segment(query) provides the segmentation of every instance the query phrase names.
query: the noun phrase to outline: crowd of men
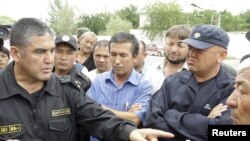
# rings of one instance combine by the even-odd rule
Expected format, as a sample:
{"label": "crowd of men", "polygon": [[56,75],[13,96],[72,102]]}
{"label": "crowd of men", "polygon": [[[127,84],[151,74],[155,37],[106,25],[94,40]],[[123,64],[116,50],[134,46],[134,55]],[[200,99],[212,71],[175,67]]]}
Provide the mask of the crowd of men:
{"label": "crowd of men", "polygon": [[[187,25],[177,25],[168,29],[165,34],[164,55],[164,62],[157,62],[149,65],[145,60],[147,56],[147,50],[145,42],[136,38],[133,34],[126,32],[115,33],[110,40],[98,40],[96,34],[90,31],[79,32],[77,39],[71,35],[63,35],[59,34],[55,37],[53,30],[40,20],[33,18],[24,18],[17,21],[11,28],[10,45],[10,51],[2,46],[0,52],[0,114],[0,140],[39,140],[54,141],[59,140],[64,141],[96,141],[100,140],[117,141],[129,140],[134,141],[153,141],[157,140],[164,141],[181,141],[185,140],[204,141],[208,140],[208,125],[217,125],[250,124],[250,103],[250,60],[247,55],[242,58],[237,70],[222,62],[227,58],[227,51],[230,40],[228,34],[221,28],[214,25],[204,24],[192,28]],[[250,31],[245,36],[250,42]],[[9,62],[11,56],[14,60]]]}

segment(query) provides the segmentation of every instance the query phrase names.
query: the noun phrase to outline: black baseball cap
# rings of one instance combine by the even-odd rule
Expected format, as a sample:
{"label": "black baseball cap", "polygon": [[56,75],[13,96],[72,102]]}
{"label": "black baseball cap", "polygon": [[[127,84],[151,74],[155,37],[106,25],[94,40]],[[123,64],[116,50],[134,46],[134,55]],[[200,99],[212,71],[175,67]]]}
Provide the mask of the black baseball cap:
{"label": "black baseball cap", "polygon": [[74,37],[70,35],[59,35],[61,36],[57,36],[55,40],[55,44],[58,45],[59,43],[63,43],[67,44],[75,50],[77,50],[77,42],[75,38],[76,37]]}
{"label": "black baseball cap", "polygon": [[205,49],[211,47],[215,45],[217,45],[226,49],[227,49],[229,42],[229,37],[227,33],[222,29],[214,25],[204,24],[194,28],[189,38],[179,41],[185,43],[195,48],[201,49]]}
{"label": "black baseball cap", "polygon": [[248,31],[245,35],[245,36],[248,40],[249,42],[250,40],[250,31]]}

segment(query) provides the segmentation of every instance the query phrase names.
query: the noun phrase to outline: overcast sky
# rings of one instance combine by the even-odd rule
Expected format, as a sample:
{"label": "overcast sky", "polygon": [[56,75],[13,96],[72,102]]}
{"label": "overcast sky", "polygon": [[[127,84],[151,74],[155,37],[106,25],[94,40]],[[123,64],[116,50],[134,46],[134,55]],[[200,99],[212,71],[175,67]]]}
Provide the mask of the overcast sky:
{"label": "overcast sky", "polygon": [[[0,12],[0,16],[8,16],[16,20],[23,17],[35,17],[41,19],[46,19],[47,15],[48,8],[48,4],[49,0],[0,0],[1,5]],[[137,8],[143,8],[146,4],[154,2],[156,0],[67,0],[71,5],[75,7],[77,14],[84,13],[93,13],[108,12],[112,12],[119,9],[127,6],[131,4],[139,7]],[[250,9],[250,0],[176,0],[182,7],[184,11],[191,11],[196,9],[189,4],[194,3],[204,9],[214,9],[219,11],[226,10],[234,14],[239,14],[240,12],[244,12],[248,9]],[[162,0],[164,2],[168,2],[172,0]]]}

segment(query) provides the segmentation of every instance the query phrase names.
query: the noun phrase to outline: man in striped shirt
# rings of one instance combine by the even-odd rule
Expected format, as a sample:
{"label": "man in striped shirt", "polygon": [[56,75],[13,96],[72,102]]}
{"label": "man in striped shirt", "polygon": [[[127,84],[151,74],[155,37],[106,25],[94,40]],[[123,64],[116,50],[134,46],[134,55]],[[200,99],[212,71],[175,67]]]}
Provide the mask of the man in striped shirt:
{"label": "man in striped shirt", "polygon": [[139,50],[139,46],[138,41],[134,35],[129,33],[123,32],[119,32],[112,36],[109,44],[109,48],[111,57],[112,69],[111,71],[105,72],[96,76],[96,79],[92,83],[91,87],[86,94],[99,103],[102,104],[103,108],[111,111],[119,117],[123,119],[133,121],[138,127],[141,122],[145,118],[145,114],[148,108],[148,101],[152,94],[153,88],[150,81],[144,79],[143,75],[137,72],[134,68],[134,62]]}

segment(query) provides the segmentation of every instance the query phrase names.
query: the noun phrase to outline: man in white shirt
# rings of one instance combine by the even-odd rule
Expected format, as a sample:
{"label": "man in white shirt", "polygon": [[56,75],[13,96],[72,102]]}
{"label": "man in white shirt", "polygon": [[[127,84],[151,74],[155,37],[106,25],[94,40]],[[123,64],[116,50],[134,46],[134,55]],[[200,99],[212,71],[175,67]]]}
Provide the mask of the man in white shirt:
{"label": "man in white shirt", "polygon": [[177,25],[172,27],[168,30],[167,31],[165,35],[165,43],[164,54],[165,58],[163,62],[159,63],[152,64],[148,69],[145,75],[145,78],[151,81],[153,85],[154,91],[155,92],[160,88],[166,76],[171,75],[183,69],[186,59],[186,55],[188,50],[188,46],[183,43],[178,42],[187,38],[188,38],[192,31],[191,27],[184,25]]}

